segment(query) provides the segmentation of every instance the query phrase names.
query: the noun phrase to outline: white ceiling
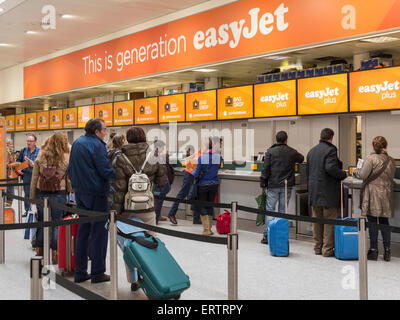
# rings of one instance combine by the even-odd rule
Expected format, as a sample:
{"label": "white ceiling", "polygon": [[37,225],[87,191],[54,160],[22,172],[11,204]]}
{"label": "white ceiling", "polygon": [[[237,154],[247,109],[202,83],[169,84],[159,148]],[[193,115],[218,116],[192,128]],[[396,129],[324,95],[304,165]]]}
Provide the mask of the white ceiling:
{"label": "white ceiling", "polygon": [[[104,36],[117,31],[202,3],[208,0],[90,0],[6,0],[0,7],[4,9],[0,14],[0,44],[5,43],[11,45],[6,47],[0,46],[0,70],[27,61]],[[53,5],[56,11],[56,30],[44,30],[41,24],[46,14],[42,14],[42,8],[47,5]],[[71,19],[64,19],[59,16],[66,14],[76,16]],[[25,34],[28,30],[38,32],[35,34]]]}

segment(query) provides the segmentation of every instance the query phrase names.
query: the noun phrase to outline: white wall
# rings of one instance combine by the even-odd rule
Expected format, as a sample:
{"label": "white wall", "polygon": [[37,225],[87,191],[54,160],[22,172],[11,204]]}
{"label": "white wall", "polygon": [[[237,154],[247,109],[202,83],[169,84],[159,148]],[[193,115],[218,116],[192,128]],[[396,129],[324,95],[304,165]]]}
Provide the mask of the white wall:
{"label": "white wall", "polygon": [[23,68],[22,64],[17,66],[11,67],[0,71],[0,104],[12,102],[19,101],[24,99],[23,81]]}

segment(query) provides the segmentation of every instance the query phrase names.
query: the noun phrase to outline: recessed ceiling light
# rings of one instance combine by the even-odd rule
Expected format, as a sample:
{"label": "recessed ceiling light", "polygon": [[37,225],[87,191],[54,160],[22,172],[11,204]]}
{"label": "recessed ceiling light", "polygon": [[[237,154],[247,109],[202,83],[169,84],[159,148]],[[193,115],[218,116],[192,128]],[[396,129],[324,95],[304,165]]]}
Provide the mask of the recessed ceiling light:
{"label": "recessed ceiling light", "polygon": [[0,12],[3,12],[5,10],[2,8],[0,8]]}
{"label": "recessed ceiling light", "polygon": [[400,40],[399,38],[390,37],[382,36],[381,37],[377,37],[365,39],[360,40],[364,42],[379,43],[384,43],[389,42],[396,41]]}
{"label": "recessed ceiling light", "polygon": [[5,43],[0,43],[0,47],[11,47],[12,45]]}
{"label": "recessed ceiling light", "polygon": [[6,0],[0,0],[0,4],[4,3]]}
{"label": "recessed ceiling light", "polygon": [[278,55],[274,56],[269,56],[264,58],[264,59],[269,60],[281,60],[288,59],[291,57],[285,56],[281,56]]}
{"label": "recessed ceiling light", "polygon": [[68,14],[62,14],[60,17],[64,19],[73,19],[75,16]]}
{"label": "recessed ceiling light", "polygon": [[199,72],[203,72],[205,73],[218,71],[214,69],[196,69],[192,71]]}
{"label": "recessed ceiling light", "polygon": [[35,34],[38,32],[34,31],[29,30],[25,31],[25,34]]}

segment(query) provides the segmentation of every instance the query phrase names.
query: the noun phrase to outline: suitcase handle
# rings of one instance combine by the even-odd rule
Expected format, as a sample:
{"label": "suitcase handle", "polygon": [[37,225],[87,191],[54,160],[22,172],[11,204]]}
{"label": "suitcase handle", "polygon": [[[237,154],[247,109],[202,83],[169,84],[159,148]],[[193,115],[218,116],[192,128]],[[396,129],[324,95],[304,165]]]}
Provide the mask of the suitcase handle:
{"label": "suitcase handle", "polygon": [[129,234],[126,234],[124,233],[118,229],[117,232],[117,234],[125,238],[127,238],[138,243],[139,244],[149,249],[155,249],[157,248],[159,243],[157,241],[154,237],[146,233],[144,234],[149,237],[152,241],[146,240],[142,237],[136,237]]}

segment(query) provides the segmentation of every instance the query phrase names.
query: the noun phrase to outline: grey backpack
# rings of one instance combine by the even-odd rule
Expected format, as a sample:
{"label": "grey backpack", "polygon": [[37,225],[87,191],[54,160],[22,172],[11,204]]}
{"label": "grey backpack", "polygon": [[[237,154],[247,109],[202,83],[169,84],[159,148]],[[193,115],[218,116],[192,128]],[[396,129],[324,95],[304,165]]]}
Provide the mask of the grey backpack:
{"label": "grey backpack", "polygon": [[142,173],[145,166],[152,152],[149,152],[139,172],[135,169],[133,165],[129,159],[124,153],[120,154],[126,159],[128,164],[130,164],[134,171],[129,180],[128,189],[127,193],[125,196],[124,209],[126,210],[133,211],[146,210],[154,208],[154,196],[152,190],[152,184],[150,180],[146,174]]}

